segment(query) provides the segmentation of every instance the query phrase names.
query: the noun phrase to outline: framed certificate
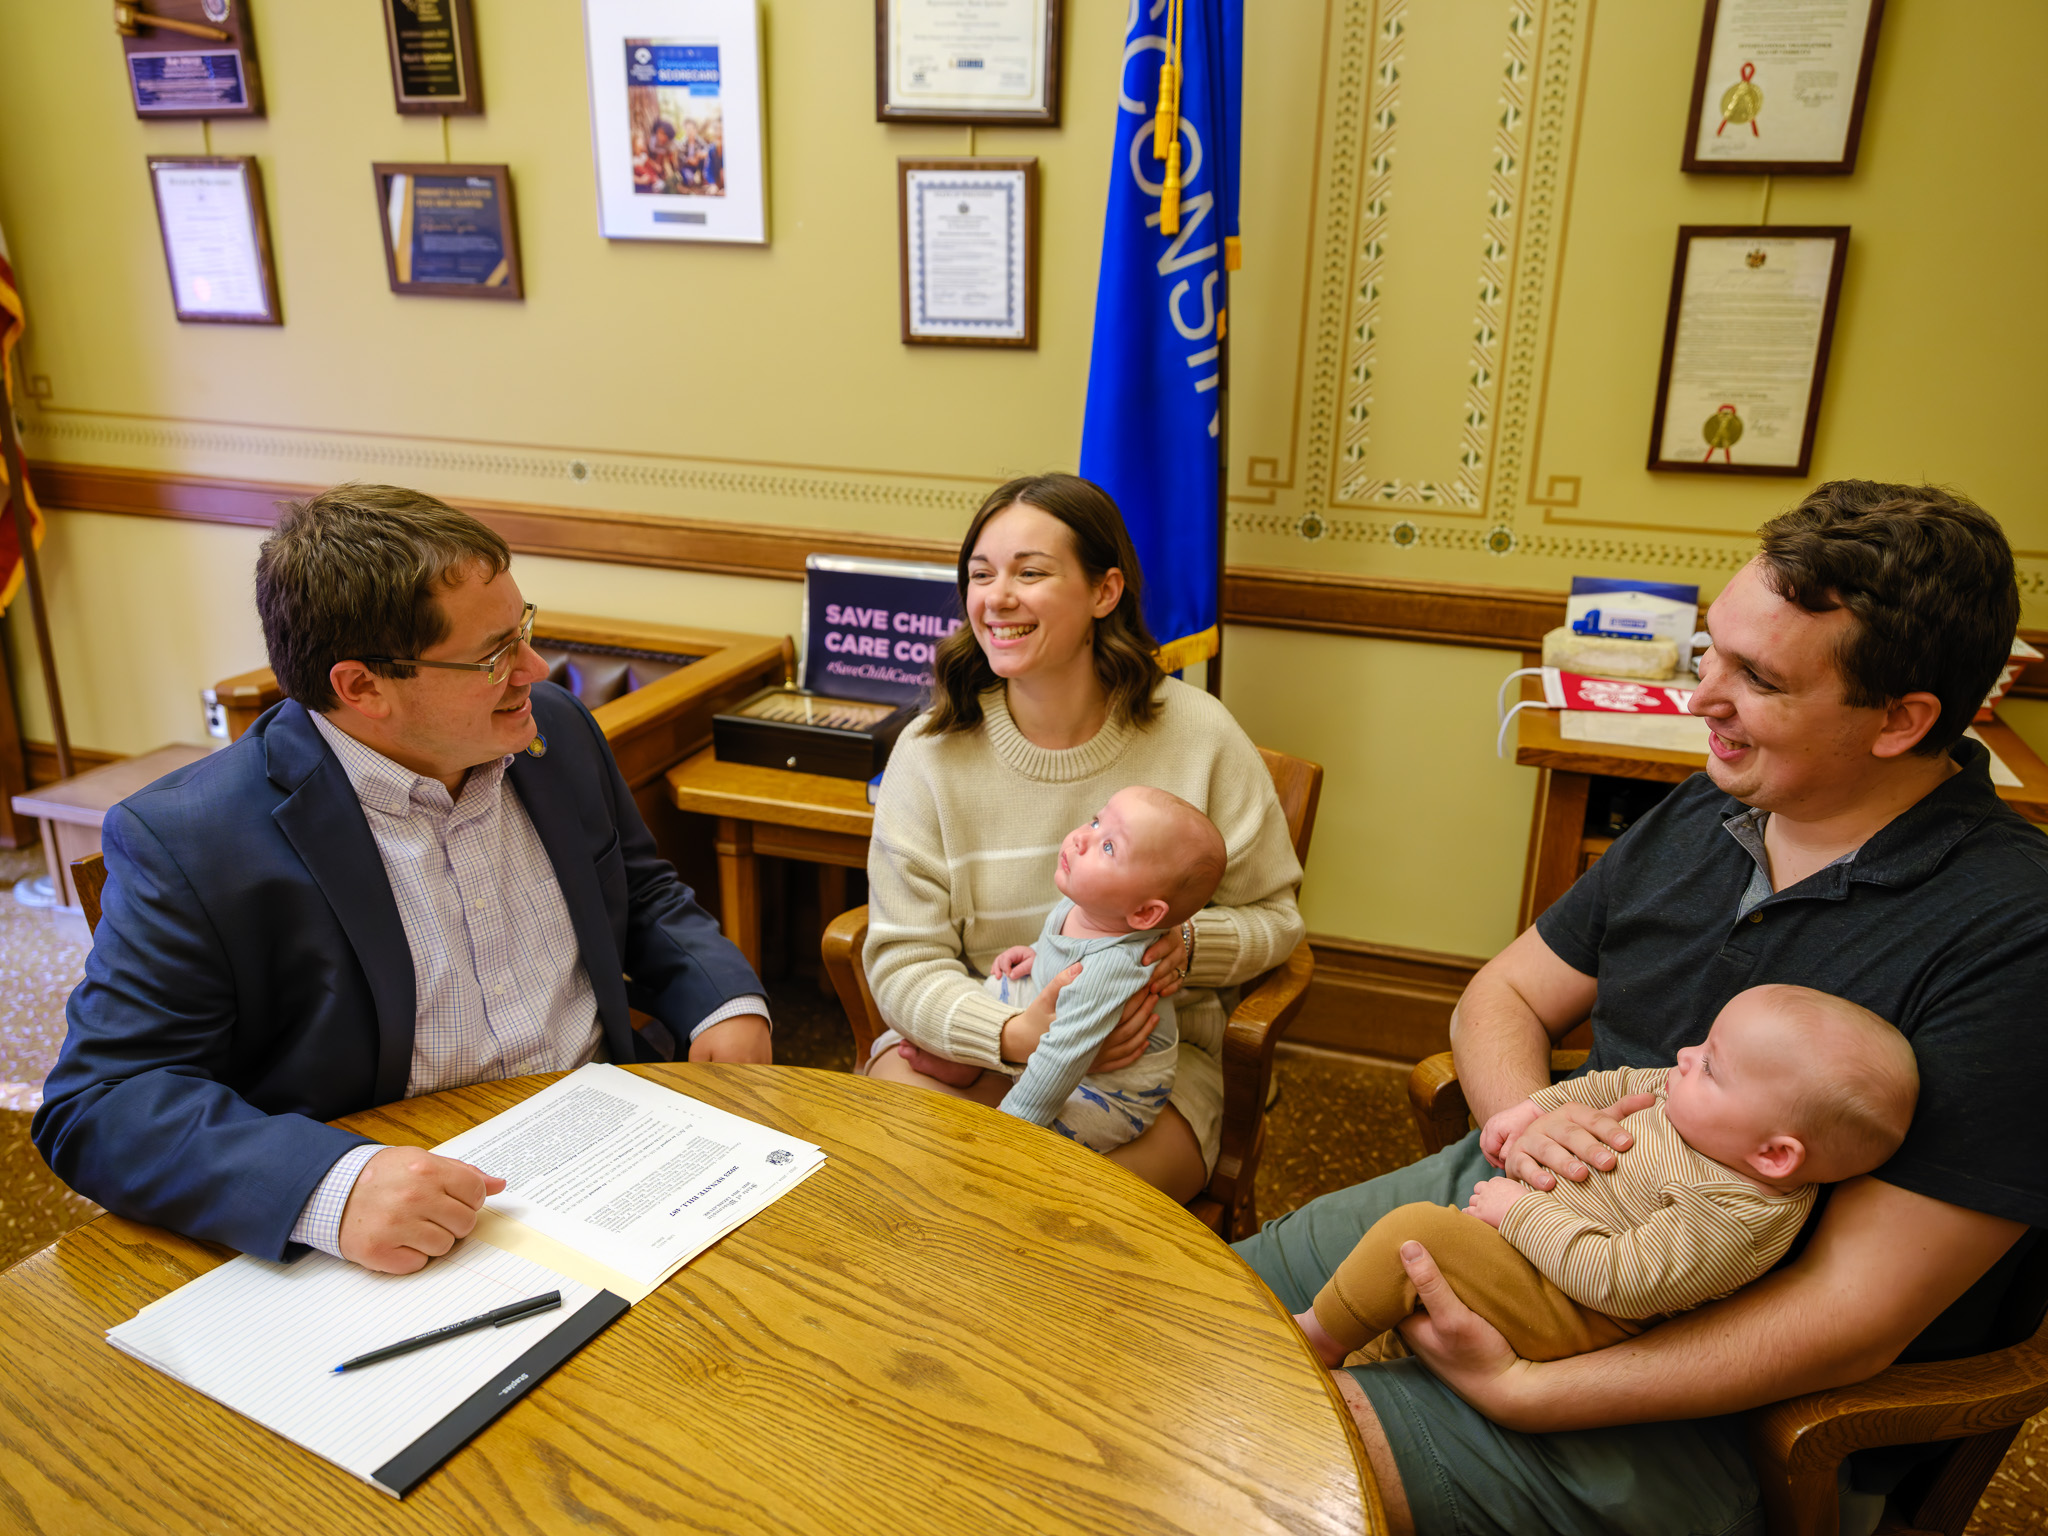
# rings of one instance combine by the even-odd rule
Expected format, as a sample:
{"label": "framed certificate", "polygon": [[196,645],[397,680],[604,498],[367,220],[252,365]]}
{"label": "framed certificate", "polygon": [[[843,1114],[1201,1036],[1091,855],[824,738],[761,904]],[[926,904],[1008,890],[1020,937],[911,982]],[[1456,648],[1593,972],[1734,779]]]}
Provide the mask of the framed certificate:
{"label": "framed certificate", "polygon": [[176,316],[179,321],[281,325],[276,282],[259,169],[255,157],[150,156],[148,162]]}
{"label": "framed certificate", "polygon": [[1680,229],[1654,414],[1649,469],[1717,474],[1807,476],[1809,469],[1850,230],[1845,226],[1687,227]]}
{"label": "framed certificate", "polygon": [[145,5],[116,4],[114,21],[121,38],[132,106],[138,118],[263,116],[261,81],[246,0],[151,0]]}
{"label": "framed certificate", "polygon": [[763,127],[760,27],[756,0],[583,0],[601,233],[606,238],[767,244],[766,143]]}
{"label": "framed certificate", "polygon": [[1730,174],[1847,174],[1854,171],[1884,0],[1706,0],[1682,162],[1686,172]]}
{"label": "framed certificate", "polygon": [[373,165],[387,273],[393,293],[517,300],[524,296],[509,168],[504,165],[380,164]]}
{"label": "framed certificate", "polygon": [[899,159],[899,217],[903,343],[908,343],[1037,348],[1036,285],[1037,159]]}
{"label": "framed certificate", "polygon": [[1061,48],[1060,0],[876,0],[876,113],[878,121],[1058,125],[1060,118],[1059,68]]}
{"label": "framed certificate", "polygon": [[402,114],[472,115],[484,111],[471,0],[381,0],[393,85],[395,110]]}

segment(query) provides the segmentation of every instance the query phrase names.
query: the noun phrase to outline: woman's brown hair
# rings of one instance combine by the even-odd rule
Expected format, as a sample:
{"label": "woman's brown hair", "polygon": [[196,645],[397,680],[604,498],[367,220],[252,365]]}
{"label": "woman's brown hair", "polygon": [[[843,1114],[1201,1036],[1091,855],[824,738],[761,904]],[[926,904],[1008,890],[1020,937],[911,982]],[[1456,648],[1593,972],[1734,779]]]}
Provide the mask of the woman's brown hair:
{"label": "woman's brown hair", "polygon": [[[1094,623],[1093,648],[1096,671],[1107,693],[1110,718],[1141,727],[1151,724],[1159,709],[1154,695],[1164,675],[1156,658],[1157,647],[1142,614],[1142,570],[1121,514],[1110,496],[1096,484],[1071,474],[1048,474],[1015,479],[997,488],[984,501],[967,530],[958,554],[957,583],[962,615],[966,615],[970,560],[983,530],[992,519],[1016,504],[1031,506],[1057,519],[1067,528],[1090,584],[1099,584],[1111,569],[1122,572],[1124,587],[1115,609]],[[964,731],[980,726],[983,716],[979,695],[999,681],[970,625],[964,623],[937,647],[928,731],[935,735]]]}

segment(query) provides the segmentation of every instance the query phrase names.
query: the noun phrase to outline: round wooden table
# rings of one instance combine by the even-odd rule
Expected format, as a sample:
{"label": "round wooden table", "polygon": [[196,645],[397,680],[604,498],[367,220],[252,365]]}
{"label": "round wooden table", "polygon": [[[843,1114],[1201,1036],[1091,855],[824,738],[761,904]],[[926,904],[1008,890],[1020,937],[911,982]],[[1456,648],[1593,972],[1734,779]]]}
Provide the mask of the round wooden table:
{"label": "round wooden table", "polygon": [[[830,1159],[816,1175],[679,1272],[451,1458],[401,1503],[114,1349],[103,1332],[230,1253],[108,1215],[0,1275],[0,1525],[46,1531],[692,1531],[850,1533],[1383,1531],[1385,1525],[1354,1428],[1292,1323],[1245,1265],[1182,1208],[1093,1153],[982,1106],[846,1075],[780,1067],[656,1066],[633,1069],[711,1104],[818,1142]],[[390,1144],[434,1145],[553,1081],[538,1075],[402,1102],[339,1122]]]}

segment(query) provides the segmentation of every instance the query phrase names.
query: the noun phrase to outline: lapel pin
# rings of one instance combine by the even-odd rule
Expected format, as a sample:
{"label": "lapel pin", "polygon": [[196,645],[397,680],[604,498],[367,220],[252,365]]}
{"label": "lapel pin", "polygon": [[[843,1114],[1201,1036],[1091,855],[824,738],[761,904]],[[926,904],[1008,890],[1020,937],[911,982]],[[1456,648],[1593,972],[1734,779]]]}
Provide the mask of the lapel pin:
{"label": "lapel pin", "polygon": [[530,757],[541,758],[545,756],[548,750],[547,744],[544,737],[537,734],[524,750]]}

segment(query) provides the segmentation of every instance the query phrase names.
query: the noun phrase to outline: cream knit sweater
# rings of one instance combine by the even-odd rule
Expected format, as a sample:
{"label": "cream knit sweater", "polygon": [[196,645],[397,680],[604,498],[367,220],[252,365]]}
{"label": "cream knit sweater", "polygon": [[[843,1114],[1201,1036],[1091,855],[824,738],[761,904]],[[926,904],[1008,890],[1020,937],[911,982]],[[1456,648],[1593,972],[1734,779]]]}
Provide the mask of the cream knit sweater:
{"label": "cream knit sweater", "polygon": [[983,992],[978,980],[1006,947],[1032,944],[1058,895],[1052,878],[1061,839],[1124,787],[1143,784],[1168,790],[1205,811],[1225,838],[1229,865],[1210,906],[1197,915],[1194,967],[1176,1002],[1182,1041],[1220,1058],[1226,1015],[1216,990],[1239,984],[1284,961],[1304,934],[1294,895],[1302,876],[1269,775],[1253,744],[1219,701],[1169,677],[1158,694],[1162,707],[1151,726],[1139,729],[1112,719],[1086,744],[1066,750],[1045,750],[1026,740],[1009,715],[1001,686],[982,694],[983,726],[940,738],[926,734],[922,717],[898,739],[880,788],[869,859],[870,923],[864,958],[870,984],[886,1022],[922,1047],[959,1062],[999,1068],[1001,1024],[1018,1010]]}

